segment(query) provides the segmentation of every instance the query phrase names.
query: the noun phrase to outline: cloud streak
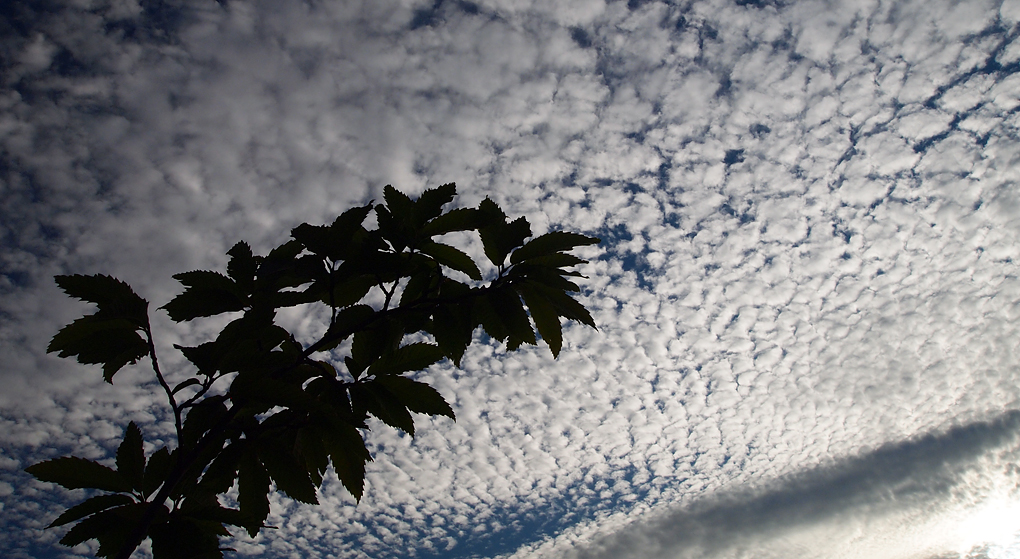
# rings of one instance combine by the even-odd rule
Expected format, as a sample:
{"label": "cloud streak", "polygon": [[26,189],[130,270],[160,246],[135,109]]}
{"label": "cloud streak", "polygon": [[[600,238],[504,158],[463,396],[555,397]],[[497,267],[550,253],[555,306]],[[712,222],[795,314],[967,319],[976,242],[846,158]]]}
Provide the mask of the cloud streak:
{"label": "cloud streak", "polygon": [[[960,543],[932,530],[942,524],[918,514],[918,510],[937,510],[949,518],[976,504],[972,500],[984,493],[981,483],[992,481],[1016,488],[1017,474],[1010,466],[1017,458],[1020,415],[1013,411],[988,422],[980,422],[894,444],[887,444],[864,455],[782,477],[757,489],[730,492],[724,491],[673,511],[660,512],[651,519],[629,525],[613,535],[566,556],[586,559],[638,557],[784,557],[793,554],[805,557],[870,557],[929,556],[955,549],[941,547]],[[904,540],[917,547],[903,549]]]}

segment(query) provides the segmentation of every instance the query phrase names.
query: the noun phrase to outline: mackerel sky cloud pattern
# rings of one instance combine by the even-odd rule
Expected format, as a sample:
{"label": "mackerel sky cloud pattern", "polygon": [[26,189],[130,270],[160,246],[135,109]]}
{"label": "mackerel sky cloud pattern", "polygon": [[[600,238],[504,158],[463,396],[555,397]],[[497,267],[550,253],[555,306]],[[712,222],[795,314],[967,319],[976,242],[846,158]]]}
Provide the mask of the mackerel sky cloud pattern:
{"label": "mackerel sky cloud pattern", "polygon": [[[128,420],[137,421],[154,444],[173,430],[144,371],[123,371],[109,388],[98,373],[43,354],[50,335],[83,310],[55,288],[54,273],[110,273],[159,306],[177,293],[173,272],[224,267],[226,249],[242,238],[259,250],[279,244],[293,225],[328,221],[346,208],[378,198],[387,183],[409,194],[455,180],[464,206],[492,196],[511,216],[527,216],[536,234],[563,228],[600,236],[604,243],[578,251],[588,259],[582,297],[600,329],[567,328],[559,360],[541,346],[510,353],[480,338],[457,369],[447,363],[419,373],[453,404],[458,420],[420,418],[415,440],[380,424],[371,430],[366,496],[358,506],[335,480],[323,486],[317,508],[274,497],[270,531],[232,543],[240,556],[290,557],[739,558],[1000,558],[1020,555],[1020,327],[1020,1],[524,1],[152,2],[93,1],[6,6],[0,14],[0,307],[0,530],[0,553],[12,558],[88,556],[94,547],[60,548],[58,531],[44,531],[67,496],[21,472],[34,461],[69,453],[94,459],[110,458]],[[185,370],[170,344],[198,342],[217,324],[174,324],[156,312],[168,374]],[[311,335],[317,321],[293,312],[284,317],[293,330]]]}

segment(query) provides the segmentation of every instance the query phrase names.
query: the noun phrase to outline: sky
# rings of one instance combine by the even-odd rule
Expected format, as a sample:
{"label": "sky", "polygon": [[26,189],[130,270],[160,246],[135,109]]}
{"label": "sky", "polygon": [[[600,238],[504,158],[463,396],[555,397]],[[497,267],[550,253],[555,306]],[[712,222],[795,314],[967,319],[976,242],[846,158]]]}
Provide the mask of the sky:
{"label": "sky", "polygon": [[[153,380],[143,367],[122,371],[110,387],[98,371],[44,353],[50,336],[89,308],[61,294],[53,275],[107,273],[126,281],[157,308],[180,291],[171,274],[194,269],[224,269],[229,246],[242,239],[263,252],[285,241],[295,225],[327,223],[345,209],[379,199],[387,183],[410,195],[456,181],[462,207],[491,196],[511,217],[527,216],[536,234],[562,229],[600,236],[602,244],[583,248],[583,301],[600,328],[567,327],[558,360],[542,344],[512,352],[479,337],[458,368],[444,362],[416,374],[450,400],[458,419],[417,417],[416,439],[374,422],[365,496],[357,505],[334,478],[322,486],[317,507],[274,496],[269,531],[232,541],[237,557],[304,558],[1006,559],[1020,557],[1020,371],[1020,0],[731,0],[357,0],[286,2],[227,0],[53,0],[0,6],[0,532],[0,555],[16,559],[88,557],[96,545],[58,546],[63,531],[42,529],[81,494],[34,481],[22,468],[64,454],[109,461],[129,420],[141,424],[151,449],[172,431]],[[216,320],[178,325],[154,311],[161,360],[172,379],[189,375],[172,343],[198,343],[218,330]],[[299,335],[315,332],[314,317],[291,312],[280,320]],[[480,257],[477,241],[463,248]]]}

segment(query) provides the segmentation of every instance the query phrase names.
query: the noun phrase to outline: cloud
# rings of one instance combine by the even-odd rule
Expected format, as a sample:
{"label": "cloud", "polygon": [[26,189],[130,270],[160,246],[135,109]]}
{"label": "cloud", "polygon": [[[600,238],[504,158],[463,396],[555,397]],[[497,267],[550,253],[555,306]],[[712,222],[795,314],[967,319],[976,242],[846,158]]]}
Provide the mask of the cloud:
{"label": "cloud", "polygon": [[[857,457],[786,476],[757,488],[729,492],[723,491],[674,510],[645,514],[652,518],[635,521],[611,535],[565,555],[584,558],[667,557],[784,557],[793,554],[805,557],[871,557],[930,556],[951,550],[942,546],[961,543],[952,539],[961,534],[941,534],[934,531],[980,503],[972,501],[984,493],[983,483],[994,482],[1015,488],[1017,474],[1008,466],[1017,458],[1020,415],[1013,411],[988,422],[976,423],[898,443],[891,443]],[[922,510],[939,510],[935,521],[917,512]]]}
{"label": "cloud", "polygon": [[[323,486],[320,508],[273,500],[275,530],[235,546],[244,553],[390,557],[586,553],[621,525],[662,550],[673,545],[658,529],[672,522],[695,529],[706,552],[750,555],[755,546],[798,556],[821,537],[848,544],[851,556],[887,541],[880,523],[934,525],[924,511],[932,502],[964,503],[935,490],[983,493],[957,475],[992,476],[1002,467],[981,445],[1012,429],[1017,401],[1017,233],[1016,11],[1010,3],[828,2],[718,2],[339,2],[310,6],[259,2],[65,5],[47,13],[20,6],[5,37],[0,142],[3,248],[0,252],[0,345],[6,359],[0,405],[4,459],[19,465],[60,453],[108,458],[126,420],[137,419],[157,441],[169,431],[143,371],[124,371],[111,389],[92,371],[41,354],[51,334],[82,311],[51,284],[52,274],[109,272],[123,278],[158,307],[178,290],[169,275],[186,269],[223,267],[225,249],[242,237],[265,251],[302,220],[317,223],[376,197],[387,182],[410,193],[455,180],[467,205],[491,195],[512,214],[528,216],[536,232],[563,228],[599,234],[605,243],[586,250],[584,299],[601,330],[568,329],[559,361],[540,348],[509,354],[479,338],[459,370],[444,365],[421,373],[455,404],[459,422],[424,420],[415,441],[374,425],[368,495],[357,507],[335,481]],[[29,482],[16,466],[0,473],[9,487],[0,523],[24,536],[7,553],[33,555],[58,536],[39,530],[61,505],[58,495]],[[185,372],[169,343],[202,340],[216,324],[174,326],[156,312],[170,374]],[[301,337],[314,333],[314,316],[284,316]],[[849,528],[801,521],[806,509]],[[864,484],[858,494],[841,493],[837,481]],[[909,475],[895,471],[893,457],[916,467]],[[738,528],[782,524],[774,534]]]}

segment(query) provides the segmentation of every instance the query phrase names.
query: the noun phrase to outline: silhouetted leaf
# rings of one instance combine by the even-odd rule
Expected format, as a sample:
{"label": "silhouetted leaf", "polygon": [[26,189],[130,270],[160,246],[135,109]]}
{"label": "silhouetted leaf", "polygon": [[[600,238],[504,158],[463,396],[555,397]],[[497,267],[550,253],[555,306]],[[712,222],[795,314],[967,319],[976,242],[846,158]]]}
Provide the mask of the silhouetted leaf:
{"label": "silhouetted leaf", "polygon": [[219,273],[208,271],[193,271],[174,275],[173,277],[186,286],[186,290],[162,307],[175,322],[187,321],[195,318],[212,316],[226,312],[239,311],[245,309],[246,303],[244,295],[230,278]]}
{"label": "silhouetted leaf", "polygon": [[63,545],[73,547],[91,539],[97,539],[101,543],[96,555],[102,557],[111,557],[119,550],[133,526],[149,503],[133,503],[105,509],[86,518],[71,528],[59,542]]}
{"label": "silhouetted leaf", "polygon": [[77,505],[72,507],[57,517],[47,528],[65,525],[101,511],[117,506],[131,504],[135,502],[130,496],[122,494],[106,494],[93,497]]}
{"label": "silhouetted leaf", "polygon": [[235,244],[226,254],[231,257],[227,265],[227,274],[235,283],[243,293],[250,293],[254,287],[254,281],[260,258],[256,258],[253,254],[250,246],[246,243],[242,241]]}
{"label": "silhouetted leaf", "polygon": [[507,350],[514,350],[523,343],[536,344],[535,334],[518,294],[509,288],[502,288],[490,292],[486,298],[496,312],[500,320],[508,332],[507,343]]}
{"label": "silhouetted leaf", "polygon": [[562,330],[557,310],[541,293],[527,285],[522,285],[519,290],[526,304],[539,333],[549,346],[554,357],[558,356],[562,346]]}
{"label": "silhouetted leaf", "polygon": [[242,455],[245,451],[247,441],[230,443],[220,451],[203,474],[200,483],[201,487],[213,494],[224,493],[230,489],[236,477]]}
{"label": "silhouetted leaf", "polygon": [[106,318],[124,318],[136,326],[141,327],[147,323],[147,308],[148,302],[139,296],[125,283],[115,278],[101,275],[60,275],[55,277],[56,283],[69,295],[84,301],[96,304],[103,313]]}
{"label": "silhouetted leaf", "polygon": [[472,320],[474,314],[471,304],[465,303],[463,304],[439,306],[434,310],[432,323],[428,329],[435,338],[438,345],[449,358],[459,367],[461,359],[467,347],[471,343],[474,330],[477,323]]}
{"label": "silhouetted leaf", "polygon": [[555,231],[540,236],[533,239],[512,253],[510,257],[510,264],[516,264],[537,257],[559,252],[568,251],[577,246],[598,244],[600,239],[575,233],[560,231]]}
{"label": "silhouetted leaf", "polygon": [[385,376],[375,380],[397,397],[402,404],[412,411],[430,415],[443,415],[455,420],[455,414],[447,401],[435,389],[428,385],[402,376]]}
{"label": "silhouetted leaf", "polygon": [[312,424],[302,427],[297,431],[294,448],[296,458],[301,462],[301,466],[308,474],[313,485],[317,487],[322,484],[322,474],[327,470],[329,463],[329,456],[323,441],[323,436],[318,428]]}
{"label": "silhouetted leaf", "polygon": [[376,380],[365,382],[360,382],[350,386],[351,399],[356,415],[361,408],[390,426],[399,429],[412,436],[414,435],[414,426],[413,419],[404,404],[392,393]]}
{"label": "silhouetted leaf", "polygon": [[404,372],[421,370],[431,365],[445,357],[445,352],[436,345],[420,342],[400,347],[390,353],[386,354],[374,361],[368,369],[368,374],[378,376],[400,374]]}
{"label": "silhouetted leaf", "polygon": [[437,217],[442,213],[442,207],[450,202],[454,199],[456,192],[456,187],[454,183],[447,183],[436,188],[425,190],[415,202],[416,218],[416,226],[421,227],[424,223]]}
{"label": "silhouetted leaf", "polygon": [[111,384],[113,376],[126,365],[134,362],[148,354],[148,343],[138,334],[136,324],[126,319],[107,319],[99,312],[78,319],[61,329],[53,338],[47,348],[47,352],[58,352],[59,357],[75,356],[78,362],[84,364],[102,364],[104,373],[104,379]]}
{"label": "silhouetted leaf", "polygon": [[405,194],[390,185],[384,186],[384,199],[388,210],[397,220],[410,222],[415,208],[414,202]]}
{"label": "silhouetted leaf", "polygon": [[203,434],[214,427],[217,423],[227,412],[226,406],[219,399],[205,399],[189,409],[185,418],[182,431],[182,439],[179,443],[181,447],[188,448],[196,444]]}
{"label": "silhouetted leaf", "polygon": [[365,463],[372,460],[361,436],[353,427],[340,425],[333,428],[326,432],[323,441],[329,454],[335,472],[346,489],[359,501],[363,497],[365,470]]}
{"label": "silhouetted leaf", "polygon": [[482,215],[477,209],[471,208],[458,208],[437,217],[426,224],[422,229],[422,233],[428,237],[436,236],[458,231],[464,231],[473,230],[481,226],[483,222]]}
{"label": "silhouetted leaf", "polygon": [[377,284],[377,280],[371,276],[361,275],[339,283],[334,286],[332,290],[332,297],[330,297],[330,291],[326,285],[321,285],[321,294],[318,299],[324,303],[339,308],[351,306],[361,300],[368,292],[373,287]]}
{"label": "silhouetted leaf", "polygon": [[576,292],[580,291],[580,287],[574,283],[564,278],[563,275],[572,275],[572,272],[568,272],[554,268],[543,266],[538,266],[527,263],[516,265],[507,276],[515,278],[517,277],[526,278],[534,282],[541,283],[556,290],[570,292]]}
{"label": "silhouetted leaf", "polygon": [[67,489],[92,488],[115,492],[129,492],[133,489],[131,483],[117,471],[93,461],[76,457],[61,457],[36,464],[28,467],[24,470],[34,476],[41,481],[56,483]]}
{"label": "silhouetted leaf", "polygon": [[445,244],[431,242],[423,244],[420,248],[421,252],[433,257],[440,263],[448,267],[466,274],[472,279],[479,281],[482,279],[481,273],[475,263],[468,255],[456,248]]}
{"label": "silhouetted leaf", "polygon": [[554,289],[540,283],[529,283],[529,288],[536,290],[554,307],[559,315],[572,320],[575,320],[596,329],[598,329],[588,310],[564,291]]}
{"label": "silhouetted leaf", "polygon": [[309,504],[318,504],[316,493],[316,487],[309,478],[307,470],[293,455],[291,451],[280,444],[270,441],[261,441],[260,446],[259,457],[277,488],[295,500]]}
{"label": "silhouetted leaf", "polygon": [[165,481],[171,470],[173,465],[169,450],[164,446],[151,455],[146,465],[143,477],[142,490],[143,495],[147,498],[152,494],[156,492]]}
{"label": "silhouetted leaf", "polygon": [[387,320],[377,322],[370,328],[361,330],[354,335],[351,348],[351,357],[360,365],[370,364],[374,362],[387,352],[395,349],[403,335],[401,325],[398,321]]}
{"label": "silhouetted leaf", "polygon": [[116,456],[117,471],[130,482],[135,490],[141,491],[143,484],[143,475],[145,467],[145,458],[143,450],[143,440],[141,431],[132,420],[127,427],[124,438],[118,449]]}
{"label": "silhouetted leaf", "polygon": [[487,198],[479,204],[479,211],[483,216],[485,225],[478,229],[482,242],[485,254],[494,265],[501,266],[505,263],[506,257],[511,251],[522,245],[525,239],[531,235],[530,225],[526,219],[522,217],[507,224],[506,216],[492,200]]}
{"label": "silhouetted leaf", "polygon": [[375,310],[371,307],[367,305],[356,305],[346,308],[338,312],[335,320],[322,339],[330,343],[323,345],[322,351],[326,351],[338,345],[345,339],[351,335],[367,326],[370,322],[375,314]]}

